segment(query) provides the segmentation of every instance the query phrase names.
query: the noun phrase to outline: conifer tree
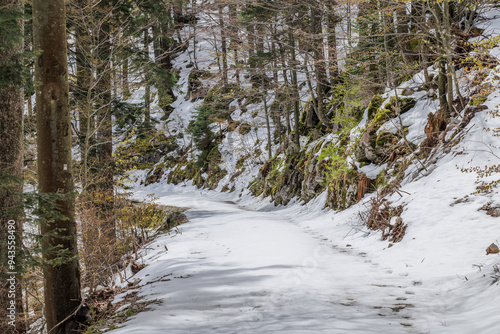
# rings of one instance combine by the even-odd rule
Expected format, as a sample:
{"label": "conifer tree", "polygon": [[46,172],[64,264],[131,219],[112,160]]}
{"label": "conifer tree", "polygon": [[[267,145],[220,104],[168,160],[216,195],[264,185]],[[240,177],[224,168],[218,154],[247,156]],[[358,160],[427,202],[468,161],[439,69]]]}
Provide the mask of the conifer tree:
{"label": "conifer tree", "polygon": [[23,93],[24,79],[23,58],[23,0],[0,0],[0,164],[0,326],[0,332],[5,334],[16,333],[24,333],[26,329],[23,319],[23,311],[21,287],[21,274],[22,270],[20,252],[22,248],[22,222],[23,212],[21,204],[22,189],[23,145]]}
{"label": "conifer tree", "polygon": [[71,148],[71,133],[69,99],[65,1],[61,0],[46,1],[42,0],[34,0],[33,7],[34,48],[40,52],[36,60],[35,72],[37,128],[39,192],[42,196],[40,206],[45,210],[48,201],[54,204],[41,218],[41,224],[44,270],[44,295],[46,327],[49,333],[70,333],[79,327],[74,316],[81,306],[80,275],[76,235],[76,225],[74,217],[74,205]]}
{"label": "conifer tree", "polygon": [[99,3],[98,10],[101,25],[98,30],[97,59],[97,69],[96,73],[97,79],[96,85],[97,103],[97,136],[98,144],[97,148],[98,156],[99,179],[98,180],[94,198],[99,206],[99,215],[103,231],[107,238],[109,243],[114,243],[116,237],[114,215],[114,177],[112,157],[113,144],[112,121],[112,63],[111,59],[112,47],[112,20],[114,9],[111,0],[104,0]]}

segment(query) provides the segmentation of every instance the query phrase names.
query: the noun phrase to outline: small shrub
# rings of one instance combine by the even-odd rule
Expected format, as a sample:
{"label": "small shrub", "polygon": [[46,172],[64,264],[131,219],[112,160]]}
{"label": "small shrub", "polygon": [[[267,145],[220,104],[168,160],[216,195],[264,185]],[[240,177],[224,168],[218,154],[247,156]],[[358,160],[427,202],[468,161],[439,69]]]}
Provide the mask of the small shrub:
{"label": "small shrub", "polygon": [[[399,205],[400,206],[393,207],[389,201],[388,201],[379,194],[378,194],[372,198],[370,202],[370,207],[369,211],[361,215],[362,219],[368,227],[373,230],[378,230],[382,231],[382,240],[388,240],[392,242],[398,242],[402,240],[406,232],[407,225],[403,224],[402,220],[400,217],[403,211],[403,206]],[[393,217],[398,217],[394,225],[390,224]]]}
{"label": "small shrub", "polygon": [[488,98],[480,96],[472,99],[471,98],[470,105],[473,106],[478,106],[484,103],[487,99]]}

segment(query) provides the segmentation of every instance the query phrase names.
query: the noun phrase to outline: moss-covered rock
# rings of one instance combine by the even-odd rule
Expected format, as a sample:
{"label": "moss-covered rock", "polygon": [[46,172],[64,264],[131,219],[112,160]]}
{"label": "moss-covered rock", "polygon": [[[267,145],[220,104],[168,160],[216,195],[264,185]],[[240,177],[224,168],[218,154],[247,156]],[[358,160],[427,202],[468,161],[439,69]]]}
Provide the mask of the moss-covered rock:
{"label": "moss-covered rock", "polygon": [[300,199],[307,202],[326,189],[326,162],[323,160],[318,160],[317,155],[320,151],[324,143],[323,141],[320,141],[315,144],[313,148],[306,152],[304,156],[298,164],[297,167],[304,175],[304,179],[302,183]]}
{"label": "moss-covered rock", "polygon": [[[400,113],[403,114],[410,110],[415,106],[417,102],[415,99],[411,98],[402,98],[404,99],[400,99],[400,106],[401,110]],[[392,98],[395,99],[395,97]]]}
{"label": "moss-covered rock", "polygon": [[258,175],[250,184],[249,188],[254,196],[260,196],[261,194],[265,197],[270,196],[276,205],[286,205],[293,197],[300,196],[301,192],[301,188],[304,177],[303,171],[295,167],[304,159],[305,151],[289,154],[285,159],[278,158],[274,158],[265,162]]}
{"label": "moss-covered rock", "polygon": [[249,156],[247,155],[246,155],[242,157],[237,160],[236,165],[235,164],[236,169],[242,169],[244,166],[245,161],[247,160]]}
{"label": "moss-covered rock", "polygon": [[329,207],[335,210],[343,210],[356,203],[357,197],[359,179],[357,171],[351,170],[344,173],[343,177],[339,178],[334,182],[329,185],[327,195],[327,199],[325,205],[327,207]]}
{"label": "moss-covered rock", "polygon": [[[416,100],[409,98],[400,98],[392,97],[389,103],[385,104],[383,108],[379,108],[373,117],[355,150],[355,154],[357,161],[367,163],[371,162],[376,163],[380,163],[386,159],[389,152],[400,139],[399,135],[385,131],[378,132],[379,128],[386,122],[397,116],[397,110],[399,106],[401,115],[415,106]],[[377,101],[374,95],[373,101]]]}
{"label": "moss-covered rock", "polygon": [[359,162],[370,163],[376,159],[376,155],[372,152],[375,147],[375,141],[377,133],[377,129],[370,125],[362,136],[355,149],[354,153],[357,161]]}
{"label": "moss-covered rock", "polygon": [[212,159],[203,166],[192,160],[188,161],[186,155],[179,158],[176,162],[173,169],[170,172],[167,178],[168,183],[177,184],[189,180],[193,181],[194,185],[200,188],[206,187],[212,189],[217,188],[219,182],[227,175],[227,171],[220,167],[221,160],[220,159],[220,152],[217,150],[212,150],[208,156]]}
{"label": "moss-covered rock", "polygon": [[369,127],[376,128],[380,127],[382,124],[391,119],[394,117],[394,112],[389,108],[393,107],[389,104],[388,105],[387,103],[386,108],[382,108],[378,109],[372,121],[370,122]]}
{"label": "moss-covered rock", "polygon": [[394,145],[395,143],[399,141],[400,138],[401,137],[389,131],[383,130],[381,131],[380,131],[376,138],[375,143],[375,147],[381,148],[390,145]]}
{"label": "moss-covered rock", "polygon": [[397,116],[397,108],[398,106],[401,114],[405,113],[415,106],[417,100],[410,98],[401,98],[397,99],[393,95],[389,103],[385,104],[384,108],[379,108],[376,112],[374,116],[372,121],[370,122],[369,127],[373,127],[378,128],[387,121]]}
{"label": "moss-covered rock", "polygon": [[244,135],[249,133],[251,131],[252,127],[250,124],[246,123],[241,123],[238,128],[238,132],[240,135]]}
{"label": "moss-covered rock", "polygon": [[207,79],[212,75],[209,71],[193,68],[190,72],[188,79],[188,94],[186,98],[190,97],[192,101],[196,101],[196,100],[205,98],[209,90],[208,88],[203,86],[202,79]]}
{"label": "moss-covered rock", "polygon": [[383,101],[382,96],[378,94],[377,94],[373,96],[371,101],[368,106],[367,111],[368,119],[373,119],[374,116],[378,110],[381,106]]}
{"label": "moss-covered rock", "polygon": [[414,94],[415,93],[413,89],[406,87],[408,88],[404,88],[402,92],[402,95],[405,96],[410,96]]}
{"label": "moss-covered rock", "polygon": [[230,103],[243,96],[244,94],[241,88],[236,84],[231,83],[226,85],[220,84],[216,85],[209,90],[204,100],[204,104],[212,107],[215,112],[221,114],[225,111],[228,111]]}
{"label": "moss-covered rock", "polygon": [[389,131],[381,130],[377,136],[375,142],[375,147],[374,151],[378,159],[374,162],[381,163],[387,160],[395,150],[397,143],[400,141],[401,137],[399,134],[393,133]]}
{"label": "moss-covered rock", "polygon": [[179,145],[177,143],[178,136],[168,136],[162,132],[152,132],[150,134],[129,139],[123,142],[118,146],[114,155],[115,157],[115,165],[117,173],[119,174],[131,169],[150,169],[169,153],[179,149]]}
{"label": "moss-covered rock", "polygon": [[379,164],[385,161],[392,153],[396,145],[401,138],[401,135],[385,130],[378,131],[373,127],[369,127],[362,137],[355,150],[355,156],[358,162],[363,163],[372,163]]}
{"label": "moss-covered rock", "polygon": [[156,167],[152,172],[148,174],[145,180],[145,184],[146,186],[150,184],[155,183],[160,181],[164,174],[164,170],[160,167]]}

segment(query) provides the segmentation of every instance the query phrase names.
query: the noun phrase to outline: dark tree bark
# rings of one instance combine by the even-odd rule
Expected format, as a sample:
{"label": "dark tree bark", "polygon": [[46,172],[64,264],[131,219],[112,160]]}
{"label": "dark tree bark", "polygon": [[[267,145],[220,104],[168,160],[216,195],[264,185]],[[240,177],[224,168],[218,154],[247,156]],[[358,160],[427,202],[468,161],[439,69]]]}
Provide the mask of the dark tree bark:
{"label": "dark tree bark", "polygon": [[333,0],[328,0],[329,12],[327,16],[328,37],[327,35],[328,49],[328,60],[330,79],[330,83],[332,86],[337,82],[339,73],[338,65],[337,52],[336,26],[339,20],[335,14],[334,9],[337,5],[337,1]]}
{"label": "dark tree bark", "polygon": [[[266,124],[267,135],[268,143],[267,147],[268,149],[268,159],[272,159],[272,139],[270,126],[269,113],[267,105],[267,97],[266,90],[267,89],[263,88],[262,97],[264,107]],[[263,86],[264,88],[264,83]]]}
{"label": "dark tree bark", "polygon": [[127,58],[122,59],[122,85],[123,97],[124,99],[128,99],[131,95],[129,82],[128,78],[129,74],[129,62]]}
{"label": "dark tree bark", "polygon": [[[158,90],[159,106],[164,112],[166,116],[170,115],[173,109],[170,105],[176,99],[170,82],[168,82],[166,74],[172,74],[171,54],[175,46],[175,42],[172,37],[173,32],[175,28],[165,21],[160,21],[153,25],[153,37],[155,48],[155,61],[165,73],[156,79],[156,85]],[[164,16],[171,17],[171,11],[167,11]],[[195,59],[195,66],[197,69],[196,57]]]}
{"label": "dark tree bark", "polygon": [[316,82],[317,108],[315,109],[317,116],[323,124],[328,128],[331,124],[330,120],[326,116],[325,112],[324,99],[325,93],[327,89],[327,78],[325,64],[324,49],[324,45],[322,31],[322,26],[321,22],[322,20],[320,12],[317,8],[313,7],[311,9],[311,31],[314,37],[313,53]]}
{"label": "dark tree bark", "polygon": [[409,64],[416,60],[415,55],[410,45],[410,38],[409,23],[410,19],[406,12],[406,4],[407,3],[403,2],[395,5],[398,7],[396,8],[397,32],[398,44],[405,63]]}
{"label": "dark tree bark", "polygon": [[[427,3],[420,0],[412,0],[411,5],[412,10],[411,17],[411,30],[412,34],[416,34],[418,30],[424,31],[428,31],[428,24],[425,15],[427,11]],[[420,68],[422,68],[424,75],[425,83],[430,85],[430,77],[428,71],[429,61],[429,57],[428,38],[421,35],[419,43],[419,55],[421,62]]]}
{"label": "dark tree bark", "polygon": [[437,42],[440,47],[440,54],[438,63],[439,67],[438,84],[438,89],[439,101],[445,120],[449,118],[451,110],[449,108],[447,96],[447,81],[448,83],[446,68],[446,57],[444,54],[444,38],[447,38],[443,35],[442,26],[443,13],[439,3],[436,2],[434,5],[434,16]]}
{"label": "dark tree bark", "polygon": [[90,123],[92,107],[92,94],[90,89],[91,81],[91,69],[92,65],[90,59],[91,55],[90,44],[90,36],[86,30],[82,16],[86,9],[86,0],[79,0],[75,2],[76,11],[73,18],[74,30],[76,41],[76,64],[77,68],[76,75],[76,85],[75,96],[77,104],[79,121],[79,140],[82,177],[81,179],[82,187],[85,191],[87,184],[88,161],[89,155],[89,145],[91,133],[90,128]]}
{"label": "dark tree bark", "polygon": [[[41,228],[43,239],[43,257],[45,265],[44,278],[44,298],[47,327],[50,333],[68,333],[77,328],[77,323],[72,315],[81,305],[80,272],[77,257],[76,225],[74,217],[74,207],[71,150],[71,133],[69,100],[65,1],[61,0],[46,1],[42,0],[33,0],[34,49],[42,52],[37,58],[35,71],[38,159],[39,193],[58,196],[57,205],[49,215],[43,217]],[[54,252],[55,246],[66,252],[62,257]]]}
{"label": "dark tree bark", "polygon": [[[20,270],[21,260],[18,255],[22,244],[22,206],[18,205],[21,201],[22,186],[20,182],[22,178],[23,156],[23,118],[24,98],[22,85],[10,82],[0,85],[0,182],[2,186],[0,190],[0,324],[0,332],[5,334],[16,333],[26,333],[26,328],[22,316],[23,310],[21,280]],[[6,69],[10,67],[15,71],[20,62],[24,47],[23,38],[23,23],[21,19],[13,17],[3,22],[2,29],[8,30],[14,37],[13,41],[0,41],[0,69]],[[0,11],[8,11],[17,15],[23,12],[23,0],[0,0]],[[12,266],[8,264],[8,260],[15,260]],[[9,225],[16,229],[9,230]],[[20,78],[22,73],[16,73]],[[15,302],[12,307],[10,301]]]}
{"label": "dark tree bark", "polygon": [[281,60],[282,72],[283,77],[285,86],[286,87],[285,94],[286,101],[285,104],[285,120],[287,131],[287,135],[290,135],[291,131],[290,114],[291,104],[290,97],[290,93],[292,89],[290,84],[288,80],[287,72],[287,68],[285,58],[285,50],[283,46],[284,45],[280,45],[280,56]]}
{"label": "dark tree bark", "polygon": [[[147,126],[149,126],[151,121],[151,85],[150,87],[151,75],[149,69],[146,69],[145,74],[145,93],[144,97],[145,107],[145,116],[144,121]],[[148,31],[148,27],[144,31],[144,48],[145,56],[149,63],[149,51],[150,39]]]}
{"label": "dark tree bark", "polygon": [[226,29],[224,23],[224,16],[223,11],[224,7],[223,5],[219,5],[219,23],[221,36],[222,68],[222,74],[224,87],[228,87],[228,73],[227,52],[227,46]]}
{"label": "dark tree bark", "polygon": [[298,150],[300,147],[299,121],[299,114],[300,112],[299,107],[300,99],[299,92],[296,66],[297,66],[295,46],[295,42],[294,33],[290,26],[289,35],[289,44],[291,52],[291,57],[290,61],[291,65],[291,81],[293,93],[294,103],[294,142]]}
{"label": "dark tree bark", "polygon": [[[246,25],[247,48],[247,58],[249,61],[255,56],[256,50],[255,33],[255,29],[254,24],[251,22]],[[255,85],[256,71],[255,66],[255,62],[251,61],[248,67],[248,71],[252,85]]]}
{"label": "dark tree bark", "polygon": [[[446,54],[447,72],[447,82],[448,106],[450,117],[453,113],[454,116],[460,112],[463,107],[465,107],[465,103],[460,91],[459,85],[457,81],[454,63],[453,59],[454,53],[454,49],[452,41],[452,34],[451,22],[453,19],[452,15],[454,6],[448,0],[443,1],[443,21],[445,29],[444,30],[444,36],[443,40],[444,46],[444,54]],[[455,92],[459,98],[460,104],[460,110],[455,110],[455,107],[453,106],[454,94],[454,82],[455,84]]]}
{"label": "dark tree bark", "polygon": [[111,30],[109,14],[111,10],[111,4],[110,0],[102,0],[100,4],[101,15],[103,20],[99,31],[98,56],[97,77],[98,103],[98,121],[97,136],[99,147],[98,151],[99,167],[98,184],[94,198],[99,208],[99,215],[101,228],[108,239],[108,242],[114,242],[116,235],[114,223],[114,195],[113,180],[112,139],[111,93],[112,86],[111,81]]}
{"label": "dark tree bark", "polygon": [[230,47],[233,51],[234,57],[234,62],[236,67],[235,72],[236,81],[240,86],[240,76],[238,48],[241,44],[241,41],[238,35],[238,29],[237,25],[238,19],[236,5],[230,3],[229,8],[229,23],[230,27],[229,31],[230,35]]}
{"label": "dark tree bark", "polygon": [[[276,41],[278,40],[277,35],[277,30],[275,25],[273,25],[273,30],[272,41],[270,41],[271,47],[271,53],[273,56],[272,66],[273,76],[273,80],[275,88],[275,98],[279,100],[281,93],[279,93],[279,88],[280,82],[279,84],[278,65],[278,55]],[[279,103],[276,109],[272,113],[273,122],[276,124],[277,138],[281,138],[282,130],[281,115],[282,117],[282,103]]]}
{"label": "dark tree bark", "polygon": [[288,47],[290,51],[290,58],[288,61],[290,70],[291,82],[291,86],[293,105],[294,132],[293,141],[296,150],[300,150],[300,126],[299,122],[300,114],[300,98],[297,71],[298,64],[297,59],[296,45],[295,28],[299,25],[296,21],[295,15],[297,9],[292,6],[288,10],[286,14],[288,23]]}

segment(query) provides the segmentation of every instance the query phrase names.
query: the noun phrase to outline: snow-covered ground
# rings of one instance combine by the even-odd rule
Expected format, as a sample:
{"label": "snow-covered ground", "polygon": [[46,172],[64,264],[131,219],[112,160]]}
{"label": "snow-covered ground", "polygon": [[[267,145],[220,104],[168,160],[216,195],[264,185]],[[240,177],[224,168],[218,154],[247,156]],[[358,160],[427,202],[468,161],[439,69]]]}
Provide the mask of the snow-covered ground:
{"label": "snow-covered ground", "polygon": [[[290,218],[294,212],[270,211],[255,211],[202,194],[189,192],[179,193],[174,189],[163,192],[154,189],[160,203],[189,206],[193,208],[186,214],[191,221],[180,228],[182,234],[163,236],[146,247],[144,259],[148,266],[135,276],[140,279],[140,293],[147,299],[161,299],[162,303],[149,312],[139,314],[114,333],[225,333],[367,333],[375,329],[382,333],[416,333],[415,320],[416,289],[410,277],[403,276],[373,260],[372,256],[354,247],[334,244],[318,235],[299,226]],[[158,281],[168,277],[170,281]]]}

